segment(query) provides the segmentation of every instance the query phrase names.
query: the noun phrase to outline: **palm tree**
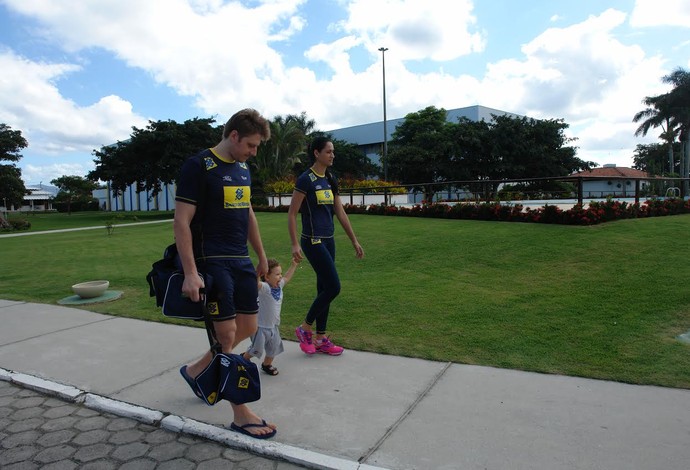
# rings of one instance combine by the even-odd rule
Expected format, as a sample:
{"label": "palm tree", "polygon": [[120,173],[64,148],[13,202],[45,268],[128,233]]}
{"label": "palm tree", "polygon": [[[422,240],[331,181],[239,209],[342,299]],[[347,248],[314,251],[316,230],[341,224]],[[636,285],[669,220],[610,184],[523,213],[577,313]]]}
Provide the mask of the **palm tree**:
{"label": "palm tree", "polygon": [[258,180],[264,182],[285,177],[290,173],[295,164],[300,163],[300,157],[305,153],[306,136],[302,128],[303,122],[289,115],[285,118],[278,116],[270,123],[271,133],[271,138],[261,146],[252,164],[256,167]]}
{"label": "palm tree", "polygon": [[292,114],[287,115],[286,120],[295,121],[298,126],[301,130],[304,135],[308,136],[315,131],[316,124],[314,120],[308,118],[306,112],[303,111],[300,115],[296,115]]}
{"label": "palm tree", "polygon": [[[687,178],[690,167],[690,72],[680,67],[670,74],[663,77],[661,81],[673,85],[673,89],[668,93],[669,107],[673,124],[679,128],[680,132],[681,147],[682,177]],[[688,184],[686,180],[684,186],[687,194]]]}
{"label": "palm tree", "polygon": [[634,115],[633,122],[642,122],[635,132],[634,136],[646,136],[651,128],[661,127],[663,132],[660,134],[660,138],[668,143],[669,170],[670,174],[674,172],[674,167],[673,144],[678,133],[678,128],[674,127],[673,117],[671,113],[669,99],[669,93],[653,97],[644,97],[643,103],[648,107]]}

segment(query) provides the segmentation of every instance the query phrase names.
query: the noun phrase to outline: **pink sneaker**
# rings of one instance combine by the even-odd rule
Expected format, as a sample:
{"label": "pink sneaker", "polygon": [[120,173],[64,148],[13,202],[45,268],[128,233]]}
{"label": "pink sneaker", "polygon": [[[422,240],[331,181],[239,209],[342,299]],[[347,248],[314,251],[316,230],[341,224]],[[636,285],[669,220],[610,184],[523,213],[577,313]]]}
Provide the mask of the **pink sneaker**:
{"label": "pink sneaker", "polygon": [[301,350],[306,354],[312,355],[316,352],[314,344],[312,342],[312,333],[308,331],[303,330],[299,325],[295,331],[296,336],[299,341]]}
{"label": "pink sneaker", "polygon": [[315,348],[316,352],[330,355],[335,356],[341,355],[345,349],[332,343],[328,337],[324,337],[320,342],[318,341],[316,342],[316,346]]}

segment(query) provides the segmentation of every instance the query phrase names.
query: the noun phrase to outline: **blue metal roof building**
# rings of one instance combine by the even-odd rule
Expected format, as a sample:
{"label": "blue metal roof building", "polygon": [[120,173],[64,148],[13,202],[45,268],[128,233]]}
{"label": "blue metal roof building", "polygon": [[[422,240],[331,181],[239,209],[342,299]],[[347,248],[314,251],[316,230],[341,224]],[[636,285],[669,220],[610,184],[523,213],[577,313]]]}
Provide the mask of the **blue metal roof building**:
{"label": "blue metal roof building", "polygon": [[[379,164],[383,144],[384,126],[383,120],[375,123],[364,124],[328,131],[334,138],[358,145],[373,162]],[[492,115],[506,115],[519,118],[519,115],[479,105],[453,109],[447,111],[447,121],[452,122],[456,122],[463,117],[476,122],[484,120],[488,122],[493,120]],[[387,141],[391,141],[393,133],[398,125],[405,121],[405,117],[387,120],[386,126],[388,133]]]}

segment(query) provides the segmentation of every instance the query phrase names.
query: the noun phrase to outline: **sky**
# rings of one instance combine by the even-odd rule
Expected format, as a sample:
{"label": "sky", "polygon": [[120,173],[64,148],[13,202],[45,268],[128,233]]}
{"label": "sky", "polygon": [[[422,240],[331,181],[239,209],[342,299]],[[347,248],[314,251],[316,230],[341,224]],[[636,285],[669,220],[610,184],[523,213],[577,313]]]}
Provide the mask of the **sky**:
{"label": "sky", "polygon": [[95,168],[93,150],[129,137],[133,127],[145,128],[150,121],[214,117],[220,125],[239,109],[253,107],[269,118],[304,112],[323,131],[383,120],[383,72],[381,47],[385,47],[386,118],[396,119],[429,106],[450,109],[479,105],[539,119],[564,119],[579,158],[597,163],[631,167],[635,145],[660,141],[654,128],[646,137],[635,137],[634,115],[645,107],[642,100],[671,90],[660,78],[680,67],[690,70],[690,3],[686,0],[82,0],[0,0],[0,122],[20,131],[29,143],[18,163],[26,185],[46,184],[62,175],[85,175]]}

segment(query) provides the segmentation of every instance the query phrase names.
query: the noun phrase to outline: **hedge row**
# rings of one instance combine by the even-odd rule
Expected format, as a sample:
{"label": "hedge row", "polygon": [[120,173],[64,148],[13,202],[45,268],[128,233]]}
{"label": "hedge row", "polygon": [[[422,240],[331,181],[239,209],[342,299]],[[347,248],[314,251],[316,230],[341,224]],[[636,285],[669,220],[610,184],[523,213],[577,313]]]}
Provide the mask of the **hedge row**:
{"label": "hedge row", "polygon": [[[629,203],[611,199],[604,202],[590,202],[586,208],[579,204],[565,211],[554,205],[547,205],[535,209],[525,208],[520,204],[501,204],[497,202],[444,204],[420,204],[410,207],[380,204],[364,205],[345,204],[345,211],[350,214],[362,214],[459,219],[560,224],[579,225],[592,225],[615,220],[673,215],[690,213],[690,202],[683,199],[674,198],[670,199],[651,199],[641,203]],[[286,212],[287,206],[270,207],[260,206],[253,208],[257,211]]]}

